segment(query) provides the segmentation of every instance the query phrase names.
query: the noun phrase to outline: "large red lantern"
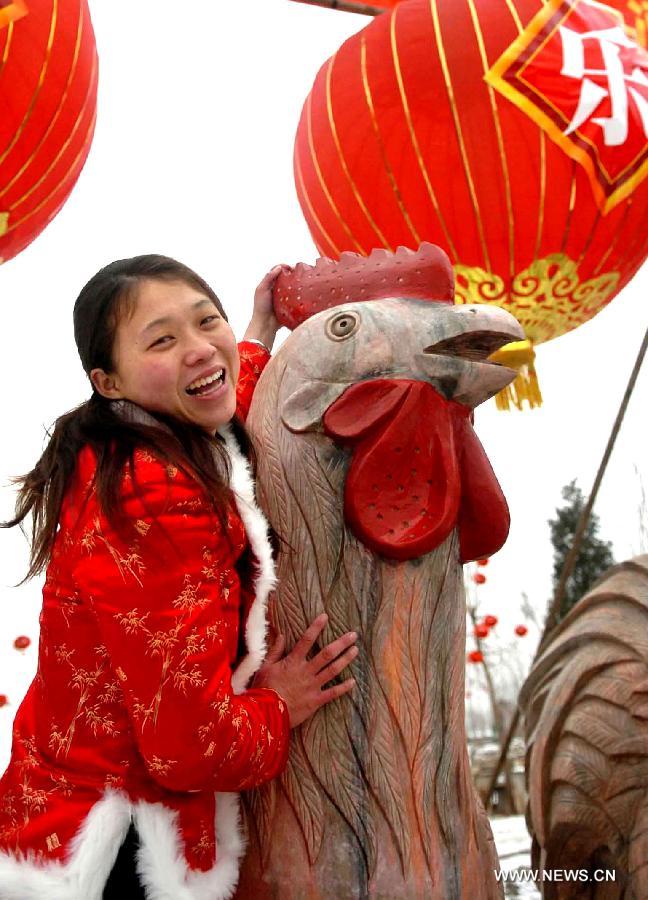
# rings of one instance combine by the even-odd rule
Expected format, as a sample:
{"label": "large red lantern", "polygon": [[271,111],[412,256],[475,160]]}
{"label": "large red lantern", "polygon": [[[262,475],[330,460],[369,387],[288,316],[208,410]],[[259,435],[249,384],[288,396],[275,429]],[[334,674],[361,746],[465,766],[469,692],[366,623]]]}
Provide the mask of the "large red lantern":
{"label": "large red lantern", "polygon": [[302,112],[295,145],[295,176],[300,203],[319,252],[337,258],[344,249],[367,254],[374,246],[416,248],[423,239],[438,244],[450,254],[457,282],[457,303],[491,302],[509,309],[524,326],[528,342],[502,350],[500,360],[531,370],[527,384],[517,382],[513,402],[540,402],[533,371],[533,346],[575,328],[599,312],[629,280],[645,258],[648,226],[648,111],[648,54],[623,32],[621,13],[588,0],[406,0],[349,39],[320,70]]}
{"label": "large red lantern", "polygon": [[0,0],[0,262],[10,259],[27,246],[45,227],[62,207],[78,177],[88,154],[95,125],[97,84],[97,55],[87,0]]}

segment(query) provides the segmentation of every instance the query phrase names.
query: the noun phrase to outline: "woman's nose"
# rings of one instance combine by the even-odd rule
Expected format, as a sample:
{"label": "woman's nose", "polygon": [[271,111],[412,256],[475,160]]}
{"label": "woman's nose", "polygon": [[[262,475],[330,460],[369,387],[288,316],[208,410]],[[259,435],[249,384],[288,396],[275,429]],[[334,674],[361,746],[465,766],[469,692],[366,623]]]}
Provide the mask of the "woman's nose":
{"label": "woman's nose", "polygon": [[210,359],[216,350],[211,343],[203,336],[198,336],[188,341],[185,353],[185,362],[188,366],[192,366],[203,361]]}

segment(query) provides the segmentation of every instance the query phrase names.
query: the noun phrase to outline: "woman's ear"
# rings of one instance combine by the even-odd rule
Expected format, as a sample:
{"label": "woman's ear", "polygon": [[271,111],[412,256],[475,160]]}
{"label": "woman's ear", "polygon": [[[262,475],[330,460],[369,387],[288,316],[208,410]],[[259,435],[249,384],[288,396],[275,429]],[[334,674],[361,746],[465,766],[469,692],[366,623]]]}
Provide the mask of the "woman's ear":
{"label": "woman's ear", "polygon": [[90,374],[90,378],[93,385],[97,392],[108,399],[113,400],[123,399],[124,395],[119,389],[116,375],[108,374],[103,370],[98,368],[92,370]]}

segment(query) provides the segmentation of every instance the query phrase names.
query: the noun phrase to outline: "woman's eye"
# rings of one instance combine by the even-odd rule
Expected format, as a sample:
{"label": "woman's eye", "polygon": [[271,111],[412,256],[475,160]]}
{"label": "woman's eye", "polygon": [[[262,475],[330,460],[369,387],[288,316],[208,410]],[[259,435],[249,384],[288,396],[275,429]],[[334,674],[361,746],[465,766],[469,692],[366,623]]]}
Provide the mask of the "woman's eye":
{"label": "woman's eye", "polygon": [[167,343],[173,339],[171,335],[165,335],[167,336],[162,336],[155,341],[151,344],[149,349],[153,348],[153,347]]}
{"label": "woman's eye", "polygon": [[201,324],[202,325],[208,324],[212,324],[219,319],[219,316],[215,315],[211,315],[202,319]]}

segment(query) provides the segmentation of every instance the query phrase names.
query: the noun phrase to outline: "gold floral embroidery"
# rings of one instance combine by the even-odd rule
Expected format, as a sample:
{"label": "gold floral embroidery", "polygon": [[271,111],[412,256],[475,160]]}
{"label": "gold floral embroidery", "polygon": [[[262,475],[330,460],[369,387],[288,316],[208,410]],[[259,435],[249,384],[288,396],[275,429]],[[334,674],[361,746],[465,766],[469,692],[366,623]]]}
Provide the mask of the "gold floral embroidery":
{"label": "gold floral embroidery", "polygon": [[177,764],[177,760],[164,760],[154,755],[148,763],[148,768],[154,773],[163,777],[167,776],[173,766]]}
{"label": "gold floral embroidery", "polygon": [[140,577],[146,569],[145,565],[139,553],[139,546],[137,542],[129,546],[125,554],[121,553],[108,539],[103,533],[100,520],[97,516],[93,522],[91,528],[85,530],[81,538],[81,545],[87,553],[92,553],[98,541],[102,542],[110,554],[124,582],[128,573],[142,587],[143,583]]}
{"label": "gold floral embroidery", "polygon": [[215,842],[210,836],[208,829],[203,825],[200,839],[197,843],[193,845],[191,849],[196,855],[204,857],[211,858],[215,849]]}
{"label": "gold floral embroidery", "polygon": [[[159,684],[152,698],[147,703],[136,697],[133,708],[135,715],[142,720],[142,728],[150,719],[156,725],[165,687],[170,682],[185,695],[188,689],[203,687],[207,682],[200,667],[195,663],[190,667],[190,657],[206,650],[205,640],[195,627],[187,634],[183,635],[184,619],[180,615],[172,628],[165,630],[151,631],[146,624],[149,613],[141,614],[136,608],[125,613],[116,613],[115,618],[129,635],[140,633],[147,637],[147,655],[153,657],[160,656],[161,666]],[[187,575],[181,597],[186,593],[193,599],[182,603],[182,609],[192,608],[191,603],[195,599],[194,606],[204,606],[203,600],[196,596],[199,586],[192,586]],[[207,629],[207,636],[213,640],[218,638],[218,624],[214,630]],[[180,647],[179,660],[176,656]],[[174,606],[180,605],[177,601]]]}
{"label": "gold floral embroidery", "polygon": [[[62,643],[55,651],[57,662],[70,667],[72,673],[68,684],[75,691],[80,692],[76,708],[65,731],[56,723],[52,723],[50,731],[49,746],[57,757],[62,754],[65,758],[69,754],[78,722],[84,720],[95,737],[100,733],[110,737],[118,736],[119,732],[112,717],[105,711],[101,709],[102,705],[108,705],[120,701],[121,692],[116,681],[112,680],[106,683],[100,683],[101,677],[106,669],[105,662],[105,648],[102,644],[95,648],[95,652],[99,658],[95,668],[91,670],[76,666],[73,660],[75,650],[70,650]],[[95,694],[94,702],[90,699]]]}
{"label": "gold floral embroidery", "polygon": [[191,576],[187,574],[184,577],[184,588],[178,596],[173,602],[174,608],[184,608],[192,611],[195,607],[203,608],[210,603],[208,596],[198,596],[198,593],[202,586],[201,582],[195,585],[191,583]]}

